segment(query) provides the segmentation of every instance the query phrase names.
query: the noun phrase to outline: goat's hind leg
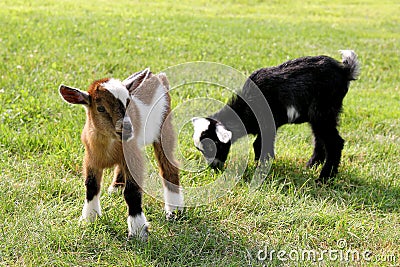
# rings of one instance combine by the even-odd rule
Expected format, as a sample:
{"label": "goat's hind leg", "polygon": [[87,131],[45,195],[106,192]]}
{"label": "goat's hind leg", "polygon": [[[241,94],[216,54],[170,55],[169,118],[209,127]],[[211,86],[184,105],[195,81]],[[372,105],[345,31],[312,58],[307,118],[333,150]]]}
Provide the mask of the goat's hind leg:
{"label": "goat's hind leg", "polygon": [[159,141],[153,143],[154,150],[156,158],[158,162],[160,174],[163,179],[164,197],[166,216],[167,219],[171,219],[175,217],[174,210],[182,211],[184,206],[184,199],[182,190],[180,186],[179,177],[179,169],[176,161],[174,157],[175,137],[171,122],[170,121],[170,116],[168,116],[163,124],[162,133]]}
{"label": "goat's hind leg", "polygon": [[324,143],[326,154],[326,159],[325,163],[322,168],[319,178],[320,181],[325,182],[329,178],[335,176],[338,172],[338,167],[340,163],[341,155],[342,150],[344,146],[344,141],[339,134],[336,125],[336,120],[331,123],[324,123],[313,128],[316,135]]}
{"label": "goat's hind leg", "polygon": [[111,194],[115,193],[120,189],[122,189],[125,185],[125,178],[122,170],[120,165],[117,165],[114,170],[114,174],[112,183],[111,184],[108,189],[108,193]]}

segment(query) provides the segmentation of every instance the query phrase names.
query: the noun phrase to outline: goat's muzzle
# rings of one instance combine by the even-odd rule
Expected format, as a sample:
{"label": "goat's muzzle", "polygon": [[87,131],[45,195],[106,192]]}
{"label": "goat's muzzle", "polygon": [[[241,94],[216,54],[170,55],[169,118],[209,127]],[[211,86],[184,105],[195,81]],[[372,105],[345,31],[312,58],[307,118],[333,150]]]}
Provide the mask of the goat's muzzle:
{"label": "goat's muzzle", "polygon": [[218,171],[222,171],[224,168],[224,162],[218,159],[206,159],[208,163],[211,168]]}
{"label": "goat's muzzle", "polygon": [[121,126],[121,131],[122,133],[121,137],[122,141],[130,141],[134,136],[133,128],[131,120],[129,116],[125,116],[122,121]]}

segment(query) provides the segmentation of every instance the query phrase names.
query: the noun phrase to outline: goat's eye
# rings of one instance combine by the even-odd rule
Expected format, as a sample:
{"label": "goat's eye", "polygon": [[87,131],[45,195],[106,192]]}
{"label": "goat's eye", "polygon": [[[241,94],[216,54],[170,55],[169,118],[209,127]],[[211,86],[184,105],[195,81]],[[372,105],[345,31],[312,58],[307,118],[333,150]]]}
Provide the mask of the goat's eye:
{"label": "goat's eye", "polygon": [[98,112],[105,112],[105,107],[103,106],[98,106],[97,109]]}

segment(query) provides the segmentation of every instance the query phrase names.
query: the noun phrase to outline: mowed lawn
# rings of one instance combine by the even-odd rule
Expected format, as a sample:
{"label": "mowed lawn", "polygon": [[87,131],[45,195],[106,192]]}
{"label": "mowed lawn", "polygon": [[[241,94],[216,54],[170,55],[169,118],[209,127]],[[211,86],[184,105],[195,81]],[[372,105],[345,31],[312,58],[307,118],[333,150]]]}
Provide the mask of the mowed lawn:
{"label": "mowed lawn", "polygon": [[[150,1],[133,1],[1,0],[0,8],[0,266],[164,266],[340,266],[347,264],[354,266],[400,266],[400,3],[396,1],[284,1]],[[354,49],[362,66],[359,80],[352,82],[345,100],[339,131],[346,141],[338,176],[326,185],[315,184],[320,168],[310,170],[304,167],[312,152],[312,136],[307,125],[281,127],[277,135],[275,160],[263,184],[255,190],[249,190],[249,182],[255,169],[250,145],[235,145],[231,149],[250,154],[249,165],[237,184],[212,203],[187,208],[182,218],[174,222],[165,221],[162,202],[146,194],[143,207],[152,227],[148,243],[127,239],[126,206],[120,194],[108,195],[106,189],[111,181],[112,171],[106,172],[101,197],[103,216],[93,224],[79,224],[85,193],[81,167],[84,149],[79,140],[85,117],[83,108],[68,105],[60,98],[57,88],[62,83],[84,89],[95,79],[106,77],[123,78],[148,66],[156,73],[181,63],[196,61],[209,61],[227,65],[247,75],[257,68],[275,65],[296,57],[324,54],[340,59],[338,49]],[[202,157],[192,144],[192,131],[184,104],[193,99],[204,98],[226,102],[230,95],[210,84],[184,86],[171,92],[173,107],[181,107],[174,113],[175,121],[188,120],[183,128],[179,130],[178,158],[186,164],[203,165]],[[182,185],[193,187],[213,182],[217,175],[208,169],[197,175],[182,168]],[[189,107],[205,111],[205,107],[195,100]],[[217,104],[206,108],[210,114],[218,109]],[[149,148],[146,153],[152,162],[152,157]],[[352,258],[343,257],[350,250]]]}

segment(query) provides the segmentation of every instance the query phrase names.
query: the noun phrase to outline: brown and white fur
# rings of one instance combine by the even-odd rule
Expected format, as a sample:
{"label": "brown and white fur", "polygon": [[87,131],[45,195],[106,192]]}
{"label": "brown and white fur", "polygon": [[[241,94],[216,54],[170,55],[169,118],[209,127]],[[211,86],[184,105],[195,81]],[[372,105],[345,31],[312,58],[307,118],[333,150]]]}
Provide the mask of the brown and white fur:
{"label": "brown and white fur", "polygon": [[95,81],[90,86],[87,92],[60,84],[59,91],[64,100],[72,104],[82,104],[86,111],[86,122],[81,137],[85,150],[83,171],[85,179],[86,195],[81,220],[90,221],[101,215],[100,196],[103,169],[114,167],[114,178],[108,192],[113,192],[119,187],[123,187],[123,194],[128,207],[128,237],[136,236],[143,240],[147,240],[148,232],[148,223],[142,209],[142,184],[144,173],[144,161],[142,149],[144,145],[153,144],[155,154],[163,180],[165,207],[167,219],[172,218],[174,210],[183,210],[183,195],[179,182],[179,170],[174,158],[173,152],[176,141],[171,121],[170,108],[169,84],[165,74],[153,75],[148,68],[132,75],[123,81],[107,78]]}

